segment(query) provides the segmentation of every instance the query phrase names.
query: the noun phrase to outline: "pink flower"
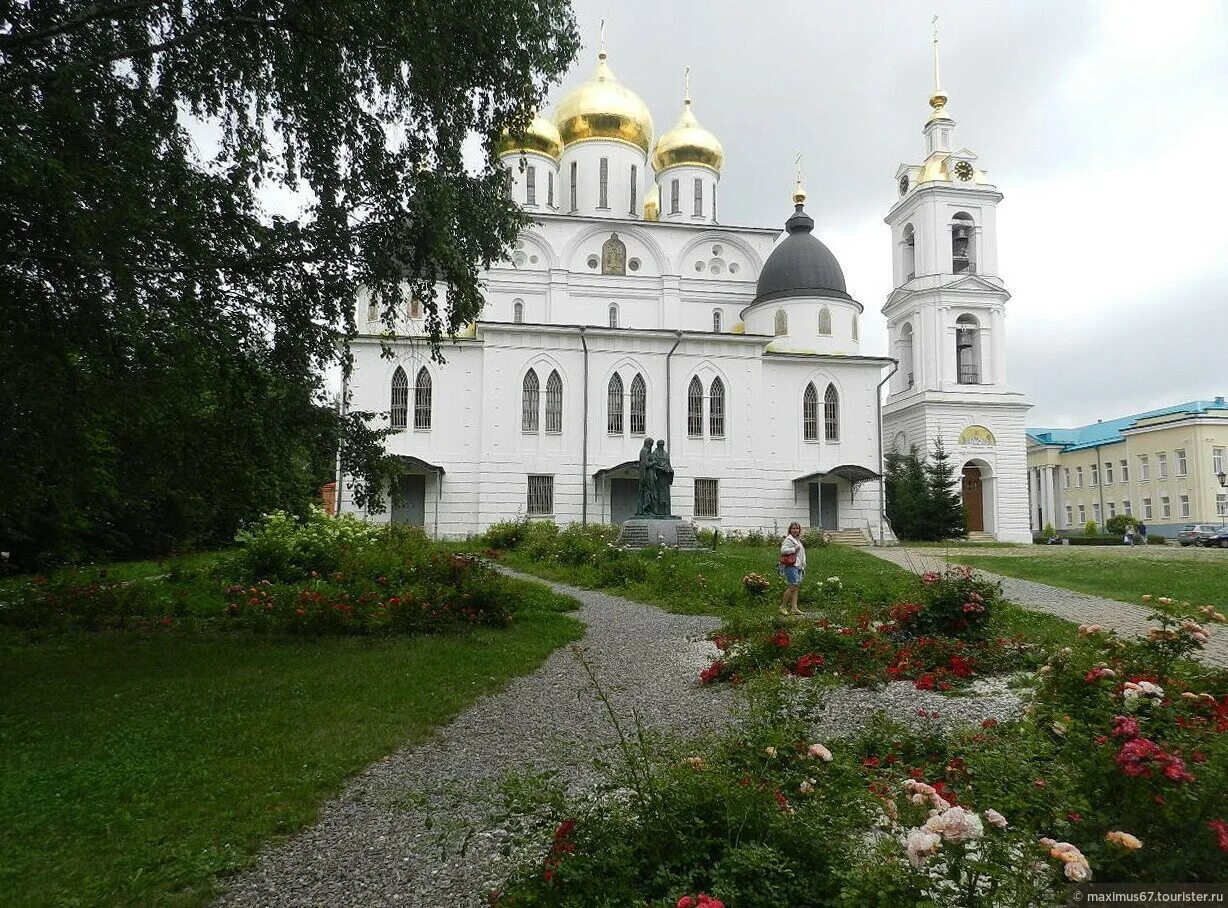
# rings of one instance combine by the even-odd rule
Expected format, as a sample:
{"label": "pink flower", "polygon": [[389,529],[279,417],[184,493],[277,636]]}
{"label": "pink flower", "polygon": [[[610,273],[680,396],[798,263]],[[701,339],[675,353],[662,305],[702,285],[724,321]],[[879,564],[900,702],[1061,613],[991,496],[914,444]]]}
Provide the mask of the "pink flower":
{"label": "pink flower", "polygon": [[985,819],[992,825],[1000,829],[1004,829],[1008,827],[1008,822],[1002,814],[994,809],[990,808],[984,812]]}
{"label": "pink flower", "polygon": [[1124,848],[1131,851],[1140,849],[1142,846],[1142,842],[1132,834],[1120,831],[1109,831],[1105,837],[1106,841],[1119,845]]}
{"label": "pink flower", "polygon": [[941,847],[941,837],[936,833],[922,829],[911,829],[906,836],[905,847],[909,861],[915,868],[920,869],[925,864],[925,858],[935,854]]}
{"label": "pink flower", "polygon": [[676,908],[695,908],[696,904],[694,897],[688,895],[680,898],[676,904]]}
{"label": "pink flower", "polygon": [[952,806],[928,819],[922,829],[940,835],[945,839],[952,842],[963,842],[981,838],[983,834],[983,825],[979,816],[963,807]]}
{"label": "pink flower", "polygon": [[1228,852],[1228,822],[1222,819],[1214,819],[1207,822],[1207,826],[1216,835],[1218,848],[1223,851]]}
{"label": "pink flower", "polygon": [[1137,738],[1140,733],[1139,725],[1136,719],[1129,717],[1119,715],[1114,717],[1114,728],[1111,734],[1114,737],[1123,737],[1129,739]]}
{"label": "pink flower", "polygon": [[810,744],[807,752],[810,757],[820,759],[826,762],[830,762],[834,759],[831,751],[823,745],[818,743]]}

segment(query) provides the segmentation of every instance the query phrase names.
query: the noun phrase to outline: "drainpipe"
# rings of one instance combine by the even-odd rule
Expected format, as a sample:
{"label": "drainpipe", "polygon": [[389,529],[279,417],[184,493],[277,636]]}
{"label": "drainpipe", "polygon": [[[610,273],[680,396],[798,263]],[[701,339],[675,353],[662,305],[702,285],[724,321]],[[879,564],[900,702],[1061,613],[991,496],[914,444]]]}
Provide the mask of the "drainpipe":
{"label": "drainpipe", "polygon": [[1101,519],[1099,529],[1103,531],[1107,520],[1103,489],[1104,483],[1104,473],[1101,455],[1101,446],[1097,445],[1095,449],[1097,453],[1097,469],[1098,487]]}
{"label": "drainpipe", "polygon": [[[342,464],[340,438],[338,440],[336,463],[336,484],[334,498],[334,516],[341,516],[342,485]],[[339,417],[342,421],[346,414],[348,391],[348,378],[343,367],[341,394],[339,402]]]}
{"label": "drainpipe", "polygon": [[666,356],[666,400],[667,404],[666,411],[666,450],[672,450],[671,413],[672,396],[671,389],[671,373],[670,360],[680,343],[684,333],[679,329],[676,333],[676,341]]}
{"label": "drainpipe", "polygon": [[589,424],[589,353],[585,336],[585,326],[579,326],[580,339],[583,347],[583,407],[582,450],[582,525],[587,525],[588,500],[587,495],[587,455]]}
{"label": "drainpipe", "polygon": [[[878,383],[876,391],[878,440],[878,462],[881,470],[885,470],[884,457],[882,403],[883,398],[881,393],[884,385],[895,375],[899,367],[899,361],[893,359],[890,372]],[[884,532],[884,524],[888,523],[885,512],[885,474],[880,476],[879,510],[880,526],[879,545],[883,546]]]}

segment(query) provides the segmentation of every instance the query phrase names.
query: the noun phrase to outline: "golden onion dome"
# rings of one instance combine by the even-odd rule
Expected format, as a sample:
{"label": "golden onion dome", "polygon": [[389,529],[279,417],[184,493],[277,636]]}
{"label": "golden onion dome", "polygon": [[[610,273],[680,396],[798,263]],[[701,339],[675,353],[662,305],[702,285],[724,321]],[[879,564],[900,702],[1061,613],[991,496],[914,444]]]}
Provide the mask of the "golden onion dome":
{"label": "golden onion dome", "polygon": [[689,94],[684,101],[683,111],[675,126],[659,138],[653,153],[653,168],[659,172],[672,167],[684,165],[702,166],[719,172],[724,162],[724,152],[721,144],[715,136],[700,125],[692,110],[692,103]]}
{"label": "golden onion dome", "polygon": [[515,135],[505,130],[496,141],[496,154],[500,157],[510,154],[526,152],[536,152],[556,160],[561,156],[563,145],[558,129],[550,119],[539,114],[535,114],[527,129]]}
{"label": "golden onion dome", "polygon": [[594,76],[567,95],[558,106],[554,121],[564,144],[594,139],[620,140],[637,146],[647,153],[651,146],[654,130],[652,118],[647,106],[639,96],[619,82],[606,63],[607,54],[603,48],[598,55],[598,63]]}
{"label": "golden onion dome", "polygon": [[643,219],[647,221],[655,221],[659,220],[660,208],[660,192],[659,185],[654,183],[645,195],[643,203]]}

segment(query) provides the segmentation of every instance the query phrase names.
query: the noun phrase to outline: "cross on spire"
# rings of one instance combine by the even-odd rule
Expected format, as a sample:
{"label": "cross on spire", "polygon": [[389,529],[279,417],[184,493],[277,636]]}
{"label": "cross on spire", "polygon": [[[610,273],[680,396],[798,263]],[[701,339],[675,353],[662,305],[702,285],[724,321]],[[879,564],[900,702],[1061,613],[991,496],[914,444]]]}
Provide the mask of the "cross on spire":
{"label": "cross on spire", "polygon": [[938,15],[934,14],[932,18],[933,36],[932,42],[933,54],[934,84],[934,90],[937,94],[941,89],[939,59],[939,48]]}
{"label": "cross on spire", "polygon": [[604,39],[605,18],[601,18],[599,26],[599,59],[604,60],[607,56]]}
{"label": "cross on spire", "polygon": [[684,91],[684,101],[687,105],[691,103],[690,80],[690,68],[688,65],[685,69],[684,82],[685,86]]}

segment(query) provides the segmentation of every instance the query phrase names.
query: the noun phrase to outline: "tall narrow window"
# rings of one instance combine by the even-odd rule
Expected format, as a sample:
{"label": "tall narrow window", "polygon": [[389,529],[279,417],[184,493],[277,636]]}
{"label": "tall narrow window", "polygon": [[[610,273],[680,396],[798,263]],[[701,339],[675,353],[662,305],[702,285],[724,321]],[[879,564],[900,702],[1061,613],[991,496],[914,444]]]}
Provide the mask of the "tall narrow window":
{"label": "tall narrow window", "polygon": [[670,213],[675,214],[680,213],[680,196],[679,181],[675,179],[671,181],[671,204]]}
{"label": "tall narrow window", "polygon": [[409,313],[411,318],[420,318],[422,314],[422,309],[421,300],[415,296],[411,296],[409,304]]}
{"label": "tall narrow window", "polygon": [[709,435],[713,438],[723,438],[725,433],[725,388],[722,380],[718,376],[712,380],[709,392]]}
{"label": "tall narrow window", "polygon": [[573,161],[570,166],[570,210],[573,212],[577,211],[578,206],[577,185],[578,181],[577,166],[577,162]]}
{"label": "tall narrow window", "polygon": [[1157,461],[1157,477],[1160,479],[1168,479],[1168,461],[1166,453],[1159,453],[1156,455]]}
{"label": "tall narrow window", "polygon": [[545,411],[545,432],[549,434],[557,434],[562,432],[563,394],[563,386],[561,378],[557,370],[553,370],[549,375],[546,386]]}
{"label": "tall narrow window", "polygon": [[976,273],[975,248],[975,225],[970,215],[965,212],[960,212],[953,216],[952,225],[952,271],[957,274],[966,272],[971,273]]}
{"label": "tall narrow window", "polygon": [[617,304],[610,304],[608,311],[608,326],[611,328],[619,328],[619,314]]}
{"label": "tall narrow window", "polygon": [[851,336],[853,341],[859,341],[859,318],[855,313],[852,318],[851,331]]}
{"label": "tall narrow window", "polygon": [[608,411],[607,424],[608,435],[622,435],[624,431],[624,386],[621,378],[616,372],[608,382],[607,407]]}
{"label": "tall narrow window", "polygon": [[820,309],[818,316],[818,332],[820,335],[829,336],[832,334],[832,317],[829,309],[825,307]]}
{"label": "tall narrow window", "polygon": [[715,223],[717,219],[717,184],[714,183],[712,189],[712,207],[713,209],[712,218]]}
{"label": "tall narrow window", "polygon": [[514,323],[518,324],[523,323],[524,317],[524,304],[522,300],[516,299],[514,302],[513,309]]}
{"label": "tall narrow window", "polygon": [[414,428],[418,430],[430,430],[432,422],[432,377],[425,366],[420,368],[416,378],[414,400]]}
{"label": "tall narrow window", "polygon": [[713,333],[719,333],[722,331],[722,311],[718,309],[713,311]]}
{"label": "tall narrow window", "polygon": [[536,433],[539,429],[539,405],[540,389],[539,380],[534,369],[529,369],[523,380],[522,387],[522,431]]}
{"label": "tall narrow window", "polygon": [[630,389],[630,422],[629,431],[632,436],[643,436],[646,432],[646,385],[642,375],[637,374],[632,381]]}
{"label": "tall narrow window", "polygon": [[598,207],[603,209],[608,208],[608,158],[603,157],[599,161],[599,202]]}
{"label": "tall narrow window", "polygon": [[526,168],[526,203],[529,205],[536,205],[536,169],[533,165]]}
{"label": "tall narrow window", "polygon": [[975,317],[965,314],[958,318],[956,324],[956,343],[957,381],[961,384],[979,384],[981,379],[980,325]]}
{"label": "tall narrow window", "polygon": [[527,514],[531,516],[548,516],[553,514],[553,475],[528,475],[527,480]]}
{"label": "tall narrow window", "polygon": [[1183,477],[1188,475],[1187,455],[1185,449],[1176,450],[1176,476]]}
{"label": "tall narrow window", "polygon": [[701,517],[714,518],[719,516],[718,480],[710,478],[695,478],[694,483],[694,517]]}
{"label": "tall narrow window", "polygon": [[1216,447],[1212,451],[1212,469],[1213,473],[1218,474],[1226,471],[1225,466],[1228,461],[1226,448]]}
{"label": "tall narrow window", "polygon": [[901,271],[903,281],[907,282],[915,278],[916,262],[915,232],[912,224],[906,224],[903,232],[901,244],[902,263]]}
{"label": "tall narrow window", "polygon": [[374,297],[370,297],[367,308],[367,320],[370,322],[375,322],[378,318],[378,306]]}
{"label": "tall narrow window", "polygon": [[826,442],[839,442],[839,402],[838,393],[833,384],[829,384],[824,395],[824,433]]}
{"label": "tall narrow window", "polygon": [[637,179],[638,175],[636,165],[632,165],[630,172],[630,190],[629,213],[633,216],[637,215],[636,207],[638,196]]}
{"label": "tall narrow window", "polygon": [[407,427],[408,411],[408,381],[407,376],[403,368],[398,366],[392,375],[391,387],[390,428],[394,430],[402,430]]}
{"label": "tall narrow window", "polygon": [[548,169],[547,174],[547,204],[552,210],[555,206],[554,195],[554,188],[553,171]]}
{"label": "tall narrow window", "polygon": [[788,325],[787,314],[784,309],[778,309],[775,314],[774,325],[774,332],[776,336],[782,336],[788,334]]}
{"label": "tall narrow window", "polygon": [[701,383],[697,376],[692,378],[688,390],[688,436],[693,437],[702,437],[703,431],[703,403],[704,395]]}
{"label": "tall narrow window", "polygon": [[702,179],[698,177],[694,179],[694,205],[693,212],[694,216],[699,217],[703,215],[703,186]]}
{"label": "tall narrow window", "polygon": [[901,328],[898,351],[898,357],[900,361],[899,372],[903,378],[903,384],[908,389],[913,389],[915,382],[914,345],[914,330],[911,322],[905,322]]}
{"label": "tall narrow window", "polygon": [[813,383],[809,383],[805,390],[803,398],[803,436],[805,441],[817,441],[819,437],[818,398],[816,387]]}

